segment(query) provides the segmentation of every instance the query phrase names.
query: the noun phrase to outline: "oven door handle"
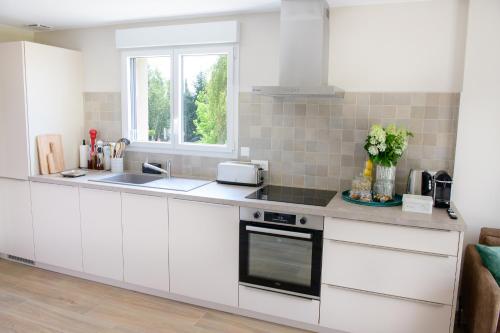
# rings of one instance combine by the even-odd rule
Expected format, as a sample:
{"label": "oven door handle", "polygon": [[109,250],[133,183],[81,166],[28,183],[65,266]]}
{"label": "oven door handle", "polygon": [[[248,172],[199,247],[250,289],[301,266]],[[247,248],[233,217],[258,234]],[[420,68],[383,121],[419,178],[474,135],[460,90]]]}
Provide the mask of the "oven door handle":
{"label": "oven door handle", "polygon": [[246,230],[249,231],[261,232],[262,233],[276,235],[286,236],[305,239],[311,239],[312,235],[308,233],[296,232],[277,229],[264,228],[260,227],[250,226],[246,226]]}

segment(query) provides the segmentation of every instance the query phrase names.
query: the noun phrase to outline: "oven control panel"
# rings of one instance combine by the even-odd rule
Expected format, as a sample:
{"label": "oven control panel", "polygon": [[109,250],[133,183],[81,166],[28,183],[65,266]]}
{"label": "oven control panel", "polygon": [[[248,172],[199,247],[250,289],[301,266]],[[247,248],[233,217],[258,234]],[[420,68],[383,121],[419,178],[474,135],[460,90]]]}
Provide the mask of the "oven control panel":
{"label": "oven control panel", "polygon": [[324,217],[315,215],[303,214],[299,214],[283,212],[269,211],[261,209],[244,207],[240,207],[240,220],[266,223],[303,228],[319,230],[323,230]]}
{"label": "oven control panel", "polygon": [[280,213],[270,212],[264,211],[264,221],[291,225],[296,225],[296,215]]}

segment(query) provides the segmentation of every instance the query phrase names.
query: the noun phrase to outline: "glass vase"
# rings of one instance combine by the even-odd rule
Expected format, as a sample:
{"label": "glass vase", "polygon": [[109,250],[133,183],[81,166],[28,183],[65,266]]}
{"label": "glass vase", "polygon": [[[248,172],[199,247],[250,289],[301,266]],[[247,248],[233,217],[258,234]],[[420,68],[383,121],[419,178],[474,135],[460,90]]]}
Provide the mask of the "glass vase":
{"label": "glass vase", "polygon": [[374,196],[381,201],[385,201],[392,200],[395,194],[395,186],[396,170],[396,166],[389,167],[381,165],[376,165],[376,180],[373,188]]}

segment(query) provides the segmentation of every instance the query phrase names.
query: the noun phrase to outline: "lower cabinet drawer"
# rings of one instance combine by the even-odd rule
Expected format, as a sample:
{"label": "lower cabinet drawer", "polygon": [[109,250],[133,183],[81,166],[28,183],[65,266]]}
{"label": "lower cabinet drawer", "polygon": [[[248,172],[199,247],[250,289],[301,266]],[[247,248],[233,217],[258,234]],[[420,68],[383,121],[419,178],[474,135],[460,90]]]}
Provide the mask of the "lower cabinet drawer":
{"label": "lower cabinet drawer", "polygon": [[240,285],[239,288],[239,306],[240,308],[269,315],[317,325],[319,321],[319,301],[278,293]]}
{"label": "lower cabinet drawer", "polygon": [[454,292],[457,258],[450,256],[444,256],[395,250],[329,240],[325,240],[324,245],[323,283],[356,289],[445,304],[452,305]]}
{"label": "lower cabinet drawer", "polygon": [[386,224],[333,218],[325,218],[324,238],[349,242],[367,244],[409,250],[447,255],[457,256],[459,244],[459,232],[454,231],[438,230]]}
{"label": "lower cabinet drawer", "polygon": [[329,328],[345,332],[356,333],[449,333],[451,316],[451,306],[428,303],[382,295],[373,294],[323,284],[322,289],[320,325]]}

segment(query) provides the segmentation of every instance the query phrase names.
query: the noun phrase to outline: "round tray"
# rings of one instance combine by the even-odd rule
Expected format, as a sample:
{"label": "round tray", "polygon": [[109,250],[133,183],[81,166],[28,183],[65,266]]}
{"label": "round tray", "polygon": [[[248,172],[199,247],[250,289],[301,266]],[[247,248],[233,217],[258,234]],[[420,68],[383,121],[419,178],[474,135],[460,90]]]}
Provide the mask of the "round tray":
{"label": "round tray", "polygon": [[398,206],[402,205],[402,196],[398,194],[394,196],[393,200],[386,202],[374,202],[376,201],[367,202],[350,198],[349,193],[350,195],[350,190],[347,190],[342,192],[342,196],[343,200],[352,203],[360,205],[378,207],[389,207]]}

